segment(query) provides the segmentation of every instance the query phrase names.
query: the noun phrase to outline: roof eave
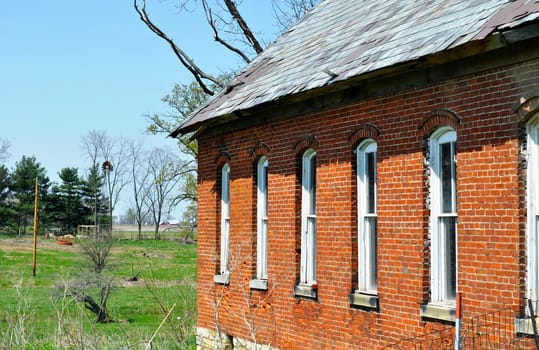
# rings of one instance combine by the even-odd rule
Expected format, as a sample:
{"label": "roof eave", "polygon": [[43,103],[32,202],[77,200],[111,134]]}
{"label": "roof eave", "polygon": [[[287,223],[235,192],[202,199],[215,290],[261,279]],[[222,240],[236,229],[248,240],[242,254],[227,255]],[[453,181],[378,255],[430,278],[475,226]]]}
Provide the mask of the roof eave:
{"label": "roof eave", "polygon": [[184,123],[171,133],[170,137],[194,133],[191,137],[194,139],[210,128],[250,115],[256,114],[256,112],[268,108],[277,103],[285,105],[303,101],[314,96],[346,89],[361,82],[383,76],[395,75],[413,70],[418,70],[467,58],[498,49],[523,41],[539,37],[539,22],[533,22],[516,27],[497,30],[481,40],[473,40],[460,45],[409,61],[372,71],[340,81],[338,77],[330,84],[297,94],[286,95],[274,100],[260,104],[246,110],[238,110],[202,121],[193,123]]}

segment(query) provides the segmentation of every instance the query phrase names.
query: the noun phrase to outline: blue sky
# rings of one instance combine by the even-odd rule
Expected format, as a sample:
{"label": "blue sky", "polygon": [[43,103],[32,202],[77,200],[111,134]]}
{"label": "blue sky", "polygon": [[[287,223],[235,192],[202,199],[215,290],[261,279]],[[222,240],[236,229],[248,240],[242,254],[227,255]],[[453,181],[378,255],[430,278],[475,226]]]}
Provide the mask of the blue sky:
{"label": "blue sky", "polygon": [[[193,79],[180,64],[166,43],[151,32],[140,20],[134,9],[132,0],[25,0],[1,1],[0,20],[0,138],[10,141],[8,167],[13,168],[23,155],[34,156],[46,170],[51,181],[59,182],[57,174],[63,167],[77,167],[81,175],[86,173],[89,164],[81,145],[81,138],[91,130],[106,130],[110,136],[144,141],[146,148],[168,146],[175,147],[175,141],[162,135],[156,136],[144,134],[147,123],[144,114],[165,113],[169,110],[160,99],[172,90],[174,83],[190,83]],[[214,74],[239,68],[242,64],[239,59],[229,54],[211,40],[211,33],[199,11],[189,16],[178,13],[176,6],[178,0],[147,0],[147,11],[152,19],[190,54],[202,68]],[[276,31],[272,24],[270,1],[244,0],[240,9],[254,29],[271,34]],[[115,214],[123,214],[129,203],[128,194],[124,194]]]}
{"label": "blue sky", "polygon": [[[143,139],[148,148],[152,146],[174,145],[174,141],[163,136],[151,136],[143,134],[147,123],[143,114],[167,112],[161,98],[168,93],[176,82],[188,83],[193,79],[180,65],[166,43],[149,31],[139,19],[131,0],[19,0],[3,1],[0,17],[0,137],[11,142],[8,166],[12,167],[23,155],[35,157],[47,171],[51,181],[58,181],[57,172],[64,167],[78,167],[83,174],[87,164],[81,145],[81,136],[92,130],[106,130],[110,136]],[[184,47],[187,52],[204,68],[215,73],[239,67],[241,61],[223,52],[210,38],[211,34],[200,17],[179,15],[174,1],[147,0],[147,8],[151,18]],[[258,28],[271,28],[271,8],[264,8],[261,0],[244,0],[244,10],[248,21]]]}

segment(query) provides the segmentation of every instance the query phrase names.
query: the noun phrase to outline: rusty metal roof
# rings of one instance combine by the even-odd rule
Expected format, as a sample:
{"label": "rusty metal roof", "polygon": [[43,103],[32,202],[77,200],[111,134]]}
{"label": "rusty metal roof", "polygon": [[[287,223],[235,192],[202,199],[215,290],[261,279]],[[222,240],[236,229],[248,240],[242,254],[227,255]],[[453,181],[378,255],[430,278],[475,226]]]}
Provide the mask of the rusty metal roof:
{"label": "rusty metal roof", "polygon": [[527,22],[539,20],[539,0],[333,0],[324,0],[298,23],[280,37],[255,59],[222,91],[211,99],[207,104],[190,116],[172,135],[192,131],[211,120],[255,107],[264,103],[271,103],[285,97],[306,92],[369,73],[454,48],[475,40],[481,40],[502,29],[513,28]]}

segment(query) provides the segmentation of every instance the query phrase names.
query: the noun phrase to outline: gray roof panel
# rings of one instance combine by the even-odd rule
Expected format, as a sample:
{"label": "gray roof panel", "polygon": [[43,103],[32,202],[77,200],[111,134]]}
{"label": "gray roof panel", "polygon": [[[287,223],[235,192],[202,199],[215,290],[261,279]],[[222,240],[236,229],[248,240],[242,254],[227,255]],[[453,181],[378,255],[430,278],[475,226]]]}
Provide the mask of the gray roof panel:
{"label": "gray roof panel", "polygon": [[523,23],[539,20],[539,0],[387,0],[383,1],[363,0],[324,0],[299,22],[280,37],[246,67],[229,85],[183,123],[174,134],[192,130],[205,122],[237,111],[249,109],[261,104],[276,101],[281,98],[319,88],[337,81],[341,81],[446,50],[474,40],[481,40],[499,28],[513,28]]}

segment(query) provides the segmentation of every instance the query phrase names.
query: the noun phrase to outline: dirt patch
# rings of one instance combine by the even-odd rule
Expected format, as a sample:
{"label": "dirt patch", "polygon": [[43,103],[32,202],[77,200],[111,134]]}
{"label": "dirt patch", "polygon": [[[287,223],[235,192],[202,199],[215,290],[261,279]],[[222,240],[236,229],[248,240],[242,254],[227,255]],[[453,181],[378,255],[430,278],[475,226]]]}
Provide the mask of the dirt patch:
{"label": "dirt patch", "polygon": [[[19,239],[15,238],[4,238],[0,239],[0,250],[7,252],[29,252],[33,251],[33,237],[23,237]],[[46,239],[39,236],[36,244],[38,252],[41,249],[46,249],[66,251],[79,251],[78,247],[75,244],[71,246],[65,245],[61,245],[57,244],[54,238]]]}

